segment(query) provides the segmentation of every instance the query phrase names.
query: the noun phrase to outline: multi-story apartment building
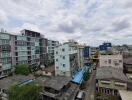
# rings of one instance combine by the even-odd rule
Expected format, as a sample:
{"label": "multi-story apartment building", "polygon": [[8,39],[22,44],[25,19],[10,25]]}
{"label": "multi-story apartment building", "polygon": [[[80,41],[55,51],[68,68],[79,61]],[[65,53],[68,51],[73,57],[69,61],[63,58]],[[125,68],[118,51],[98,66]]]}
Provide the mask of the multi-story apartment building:
{"label": "multi-story apartment building", "polygon": [[70,76],[70,77],[74,76],[77,71],[83,66],[83,47],[81,46],[77,46],[79,45],[75,42],[67,42],[63,44],[56,47],[55,50],[55,75],[58,76],[56,75],[65,76]]}
{"label": "multi-story apartment building", "polygon": [[117,68],[120,69],[124,70],[123,69],[123,59],[122,55],[118,54],[114,54],[116,55],[99,55],[99,67],[104,67],[104,66]]}
{"label": "multi-story apartment building", "polygon": [[41,67],[44,67],[48,65],[48,60],[47,62],[48,58],[48,53],[47,49],[48,43],[48,39],[44,38],[41,38],[40,41],[40,63]]}
{"label": "multi-story apartment building", "polygon": [[[31,31],[30,30],[22,30],[21,33],[23,35],[21,37],[20,36],[16,36],[17,38],[16,38],[15,44],[17,48],[21,49],[20,48],[23,48],[24,49],[23,51],[20,50],[16,52],[16,56],[17,58],[16,59],[17,61],[20,61],[20,62],[18,62],[19,65],[20,63],[25,63],[25,60],[27,60],[27,62],[26,62],[29,65],[29,67],[33,68],[33,69],[36,69],[40,65],[40,38],[41,38],[41,36],[40,33],[37,32]],[[25,55],[24,57],[23,56],[21,57],[21,55]],[[21,47],[19,48],[19,46]],[[25,56],[27,56],[25,57]],[[22,61],[22,62],[21,62]],[[24,62],[23,62],[24,61]]]}
{"label": "multi-story apartment building", "polygon": [[49,40],[48,41],[48,60],[49,64],[55,63],[54,62],[54,51],[55,47],[59,45],[59,41]]}
{"label": "multi-story apartment building", "polygon": [[12,37],[10,34],[6,33],[0,32],[0,67],[1,65],[0,70],[0,77],[2,77],[10,73],[11,71],[11,66],[12,62],[11,57],[11,50],[12,52],[11,48],[12,42],[11,43]]}
{"label": "multi-story apartment building", "polygon": [[84,58],[83,53],[84,49],[84,45],[77,45],[77,50],[78,58],[77,56],[78,60],[78,65],[81,69],[84,65]]}
{"label": "multi-story apartment building", "polygon": [[13,39],[14,41],[14,45],[11,47],[13,48],[12,53],[13,51],[12,56],[13,54],[12,59],[12,65],[23,64],[28,64],[28,54],[27,41],[27,37],[26,36],[14,35]]}
{"label": "multi-story apartment building", "polygon": [[15,35],[3,32],[0,33],[0,67],[0,76],[7,75],[11,70],[12,69],[14,70],[12,66],[14,66],[20,64],[28,64],[31,69],[35,70],[41,65],[46,65],[47,63],[48,58],[47,51],[47,39],[43,37],[40,33],[24,29],[24,30],[21,31],[21,34],[17,35]]}

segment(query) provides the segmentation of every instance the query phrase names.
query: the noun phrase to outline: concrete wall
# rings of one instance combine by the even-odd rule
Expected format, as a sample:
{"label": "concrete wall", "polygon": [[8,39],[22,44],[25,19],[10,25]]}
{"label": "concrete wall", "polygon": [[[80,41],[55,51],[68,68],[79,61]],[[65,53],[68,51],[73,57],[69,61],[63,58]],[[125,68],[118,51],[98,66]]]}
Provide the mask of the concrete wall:
{"label": "concrete wall", "polygon": [[[11,62],[11,55],[12,57],[11,52],[11,35],[7,33],[1,33],[0,31],[0,49],[1,47],[0,54],[0,61],[2,66],[1,71],[0,77],[1,76],[2,76],[6,75],[11,72],[11,67],[12,69]],[[4,50],[5,51],[2,50],[3,48]]]}
{"label": "concrete wall", "polygon": [[113,80],[108,80],[110,81],[106,80],[107,81],[103,80],[98,80],[98,86],[101,87],[112,89],[116,89],[119,90],[117,89],[122,90],[126,90],[127,88],[127,83],[125,83]]}
{"label": "concrete wall", "polygon": [[[71,74],[66,72],[70,72],[70,68],[69,57],[69,45],[67,44],[60,46],[56,48],[55,49],[55,75],[62,75],[71,76],[69,75]],[[64,51],[61,50],[64,49]],[[63,64],[65,64],[65,68],[64,65]]]}
{"label": "concrete wall", "polygon": [[105,66],[117,68],[123,69],[123,59],[122,55],[100,55],[99,58],[99,67],[104,67]]}
{"label": "concrete wall", "polygon": [[[62,75],[67,76],[71,76],[74,70],[75,69],[77,68],[72,69],[74,68],[70,68],[72,67],[71,64],[70,60],[70,56],[72,56],[72,54],[77,54],[77,49],[74,47],[68,45],[70,44],[65,44],[61,45],[55,48],[55,53],[54,51],[55,57],[55,75],[60,75],[64,76]],[[77,65],[76,67],[78,67]]]}
{"label": "concrete wall", "polygon": [[84,66],[84,62],[83,49],[85,48],[79,47],[78,48],[78,64],[79,68],[82,68]]}

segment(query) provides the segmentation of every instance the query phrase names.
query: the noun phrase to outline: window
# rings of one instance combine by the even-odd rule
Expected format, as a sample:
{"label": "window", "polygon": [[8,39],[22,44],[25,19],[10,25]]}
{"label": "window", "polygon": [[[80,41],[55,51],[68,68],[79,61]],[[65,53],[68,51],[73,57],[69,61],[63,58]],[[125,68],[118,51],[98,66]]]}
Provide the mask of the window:
{"label": "window", "polygon": [[122,63],[122,60],[119,60],[119,63]]}
{"label": "window", "polygon": [[55,60],[58,61],[58,59]]}
{"label": "window", "polygon": [[111,59],[110,60],[109,58],[108,63],[111,64]]}
{"label": "window", "polygon": [[107,61],[104,61],[105,64],[107,64]]}
{"label": "window", "polygon": [[63,59],[65,59],[65,56],[63,56]]}
{"label": "window", "polygon": [[65,64],[63,64],[63,67],[65,67]]}
{"label": "window", "polygon": [[56,69],[59,69],[58,65],[57,67],[56,65]]}
{"label": "window", "polygon": [[57,50],[56,53],[57,54],[58,54]]}
{"label": "window", "polygon": [[63,51],[65,51],[64,47],[62,50]]}

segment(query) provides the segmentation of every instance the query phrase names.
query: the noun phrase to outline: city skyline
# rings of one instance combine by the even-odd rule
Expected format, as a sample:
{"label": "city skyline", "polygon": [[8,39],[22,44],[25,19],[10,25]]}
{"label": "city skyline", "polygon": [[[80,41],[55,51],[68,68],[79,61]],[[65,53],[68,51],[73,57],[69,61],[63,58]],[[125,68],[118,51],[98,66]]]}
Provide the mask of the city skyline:
{"label": "city skyline", "polygon": [[74,39],[80,42],[86,43],[86,44],[96,46],[100,44],[105,41],[108,41],[113,43],[114,44],[131,44],[132,36],[132,26],[131,28],[132,23],[131,21],[132,13],[131,9],[132,1],[128,0],[121,0],[123,1],[118,0],[114,1],[115,0],[80,0],[46,0],[25,0],[27,1],[19,0],[6,0],[8,1],[1,0],[0,3],[0,28],[4,28],[8,32],[13,32],[17,33],[21,30],[26,28],[27,29],[40,32],[41,33],[46,37],[50,39],[54,39],[58,40],[62,42],[67,40],[70,39]]}

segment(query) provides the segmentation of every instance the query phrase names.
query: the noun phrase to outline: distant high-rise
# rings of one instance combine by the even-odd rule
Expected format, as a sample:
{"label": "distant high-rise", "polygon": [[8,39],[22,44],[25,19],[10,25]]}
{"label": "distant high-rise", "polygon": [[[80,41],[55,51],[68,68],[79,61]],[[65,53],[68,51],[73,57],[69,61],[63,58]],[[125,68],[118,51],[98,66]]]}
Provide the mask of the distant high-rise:
{"label": "distant high-rise", "polygon": [[107,42],[103,43],[103,44],[99,46],[99,50],[102,51],[106,51],[112,47],[112,44],[110,42]]}

